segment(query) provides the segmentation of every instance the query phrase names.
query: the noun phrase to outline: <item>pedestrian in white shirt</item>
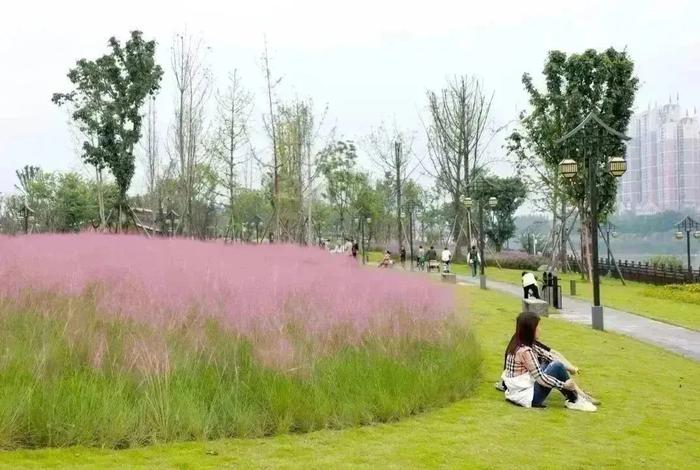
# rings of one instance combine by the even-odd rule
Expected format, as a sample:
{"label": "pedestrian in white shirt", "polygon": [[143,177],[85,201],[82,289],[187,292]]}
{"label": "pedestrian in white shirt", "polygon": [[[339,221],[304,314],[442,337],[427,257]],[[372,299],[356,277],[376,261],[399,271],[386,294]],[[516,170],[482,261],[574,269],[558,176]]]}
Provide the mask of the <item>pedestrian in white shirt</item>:
{"label": "pedestrian in white shirt", "polygon": [[524,298],[526,299],[531,296],[537,299],[540,299],[537,283],[534,273],[524,271],[521,275],[522,275],[522,281],[524,293]]}
{"label": "pedestrian in white shirt", "polygon": [[450,270],[450,266],[452,255],[450,251],[446,246],[442,252],[441,257],[443,264],[443,271],[448,274]]}

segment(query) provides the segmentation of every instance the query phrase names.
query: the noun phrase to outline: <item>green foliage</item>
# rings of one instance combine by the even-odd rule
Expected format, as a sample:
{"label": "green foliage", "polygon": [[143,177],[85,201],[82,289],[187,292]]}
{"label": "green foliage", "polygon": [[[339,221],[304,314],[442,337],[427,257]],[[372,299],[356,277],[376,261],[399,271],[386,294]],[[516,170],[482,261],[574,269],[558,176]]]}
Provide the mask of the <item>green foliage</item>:
{"label": "green foliage", "polygon": [[494,269],[498,266],[504,269],[511,269],[533,271],[537,271],[540,266],[549,264],[549,260],[542,256],[529,255],[525,253],[521,252],[504,251],[493,256],[486,256],[486,264]]}
{"label": "green foliage", "polygon": [[670,285],[649,287],[645,290],[644,294],[649,297],[653,297],[663,299],[667,299],[672,301],[700,305],[700,284],[680,284],[676,285]]}
{"label": "green foliage", "polygon": [[81,58],[69,72],[68,77],[75,88],[72,92],[54,94],[52,101],[60,106],[69,103],[74,107],[72,116],[87,139],[83,143],[83,161],[100,169],[108,167],[116,181],[120,196],[119,203],[123,204],[135,170],[133,149],[141,135],[142,116],[139,111],[146,97],[156,92],[163,72],[160,66],[155,63],[155,41],[144,41],[140,31],[133,31],[130,38],[124,46],[113,36],[108,42],[111,52],[93,61]]}
{"label": "green foliage", "polygon": [[[37,167],[26,167],[17,171],[21,195],[8,198],[2,215],[4,231],[8,233],[15,233],[23,230],[21,210],[25,201],[33,211],[32,232],[63,232],[76,231],[99,220],[99,215],[96,198],[97,189],[96,183],[86,180],[75,172],[45,172]],[[118,200],[118,190],[115,184],[105,184],[103,187],[104,197],[109,207],[114,207]]]}
{"label": "green foliage", "polygon": [[547,234],[541,232],[535,231],[523,231],[518,234],[518,240],[522,249],[523,250],[530,254],[532,254],[534,250],[541,251],[545,246],[547,238]]}
{"label": "green foliage", "polygon": [[[178,440],[204,440],[231,437],[260,437],[283,433],[342,428],[396,420],[462,398],[474,388],[481,356],[471,333],[464,324],[445,325],[444,338],[433,343],[407,339],[392,341],[368,339],[365,343],[327,355],[319,355],[303,367],[287,371],[264,367],[248,344],[215,323],[202,325],[198,322],[165,333],[122,319],[108,322],[94,312],[96,307],[89,297],[66,299],[40,295],[34,307],[22,307],[5,302],[0,305],[0,339],[4,352],[0,370],[0,448],[86,446],[121,448]],[[51,315],[36,312],[49,307]]]}
{"label": "green foliage", "polygon": [[586,207],[588,203],[587,178],[583,176],[576,177],[573,182],[563,181],[557,170],[559,162],[566,157],[578,162],[581,175],[586,175],[588,170],[588,156],[594,151],[600,162],[596,167],[598,186],[598,210],[602,217],[613,212],[617,186],[615,178],[606,171],[602,156],[624,156],[624,143],[618,138],[603,131],[595,124],[589,124],[580,132],[560,145],[555,142],[578,125],[591,111],[595,111],[608,126],[621,133],[625,132],[632,114],[632,107],[639,80],[634,75],[633,63],[626,51],[619,52],[612,48],[601,53],[590,49],[581,54],[567,55],[560,51],[549,51],[543,72],[546,85],[543,91],[537,89],[531,76],[524,73],[522,80],[530,100],[531,110],[521,114],[521,129],[515,131],[508,139],[509,153],[515,156],[520,168],[533,168],[540,173],[546,185],[563,189],[573,205]]}
{"label": "green foliage", "polygon": [[614,217],[614,222],[617,228],[620,233],[632,233],[646,235],[655,233],[675,231],[676,224],[684,218],[685,214],[671,211],[667,211],[662,213],[650,215],[618,215]]}
{"label": "green foliage", "polygon": [[88,224],[97,219],[97,205],[90,187],[78,174],[70,172],[58,175],[58,186],[56,190],[55,214],[56,218],[56,230],[61,231],[79,231],[83,225]]}
{"label": "green foliage", "polygon": [[684,265],[682,261],[676,256],[670,255],[657,255],[652,257],[648,260],[651,265],[658,266],[662,265],[667,268],[678,270],[683,269]]}
{"label": "green foliage", "polygon": [[497,198],[497,206],[484,212],[491,213],[493,217],[485,216],[485,233],[497,252],[501,250],[505,243],[514,236],[516,229],[514,214],[524,201],[526,196],[526,188],[522,180],[517,177],[502,178],[494,176],[484,178],[487,184],[483,193],[473,192],[474,196],[485,208],[489,208],[488,199],[493,196]]}
{"label": "green foliage", "polygon": [[26,165],[20,170],[16,170],[16,174],[19,182],[19,186],[15,185],[15,187],[26,195],[30,194],[30,189],[32,182],[36,180],[40,176],[41,172],[41,168],[37,166]]}
{"label": "green foliage", "polygon": [[331,145],[322,151],[319,158],[319,171],[325,177],[326,187],[324,195],[337,211],[340,219],[340,225],[344,226],[348,210],[356,199],[357,195],[361,190],[366,180],[356,171],[355,166],[357,157],[355,144],[350,141],[340,141]]}

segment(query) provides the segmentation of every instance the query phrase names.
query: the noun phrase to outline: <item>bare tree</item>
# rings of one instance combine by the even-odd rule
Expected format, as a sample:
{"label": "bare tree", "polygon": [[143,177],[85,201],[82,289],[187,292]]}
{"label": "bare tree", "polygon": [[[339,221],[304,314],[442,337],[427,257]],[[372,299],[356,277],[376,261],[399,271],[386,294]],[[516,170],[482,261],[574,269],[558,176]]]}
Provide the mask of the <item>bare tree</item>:
{"label": "bare tree", "polygon": [[449,79],[446,86],[438,93],[431,91],[427,92],[430,116],[430,120],[426,127],[428,143],[428,155],[431,167],[428,171],[436,179],[438,187],[446,192],[450,197],[456,219],[451,234],[456,243],[455,254],[459,256],[462,243],[461,235],[465,210],[462,205],[462,197],[470,193],[470,183],[472,176],[478,172],[484,152],[496,132],[487,135],[487,127],[494,93],[487,95],[481,82],[476,78],[464,75]]}
{"label": "bare tree", "polygon": [[234,226],[234,206],[237,192],[239,187],[237,166],[248,162],[251,158],[249,150],[248,125],[252,110],[253,96],[242,86],[239,74],[235,71],[230,75],[226,89],[222,92],[217,93],[218,123],[216,138],[213,147],[213,152],[217,169],[221,171],[219,183],[224,190],[228,205],[229,218],[227,232],[232,235]]}
{"label": "bare tree", "polygon": [[176,85],[175,120],[172,127],[171,159],[175,160],[178,166],[178,182],[184,223],[187,234],[192,234],[193,204],[197,166],[204,157],[204,143],[206,127],[205,108],[210,92],[210,73],[202,61],[203,45],[201,39],[195,39],[186,33],[176,34],[171,56],[171,66]]}
{"label": "bare tree", "polygon": [[161,206],[159,190],[159,182],[161,170],[161,163],[159,139],[157,131],[157,116],[155,102],[155,95],[148,101],[146,129],[143,136],[144,140],[142,143],[145,163],[147,189],[151,211],[157,212]]}
{"label": "bare tree", "polygon": [[[266,124],[269,129],[272,140],[273,148],[272,176],[273,178],[273,189],[272,202],[274,214],[274,225],[273,230],[275,241],[279,240],[280,232],[279,199],[279,171],[278,152],[276,128],[273,101],[273,89],[282,79],[278,79],[273,83],[266,37],[264,43],[263,63],[267,90],[269,116]],[[265,122],[265,117],[263,114],[263,119]]]}
{"label": "bare tree", "polygon": [[404,232],[402,224],[402,191],[405,183],[415,171],[418,165],[413,163],[413,145],[414,137],[409,133],[399,130],[396,124],[389,128],[383,123],[372,131],[368,137],[369,147],[369,152],[373,160],[382,170],[386,179],[393,181],[392,190],[396,200],[397,241],[399,245],[403,244],[403,236]]}
{"label": "bare tree", "polygon": [[276,114],[278,181],[280,192],[278,196],[278,219],[280,223],[280,230],[286,239],[293,239],[301,243],[305,242],[310,243],[312,236],[311,217],[315,182],[320,173],[318,164],[319,154],[315,150],[326,115],[326,109],[321,115],[321,119],[317,121],[311,100],[298,100],[279,105]]}

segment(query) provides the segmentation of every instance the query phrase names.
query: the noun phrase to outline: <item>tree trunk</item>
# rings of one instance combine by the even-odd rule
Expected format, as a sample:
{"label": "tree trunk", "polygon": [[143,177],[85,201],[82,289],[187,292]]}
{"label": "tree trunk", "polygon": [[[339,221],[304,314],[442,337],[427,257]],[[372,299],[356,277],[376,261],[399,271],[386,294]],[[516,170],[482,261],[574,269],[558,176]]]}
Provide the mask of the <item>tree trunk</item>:
{"label": "tree trunk", "polygon": [[96,178],[97,190],[98,208],[100,220],[99,230],[102,232],[104,231],[106,226],[106,222],[104,202],[103,192],[102,177],[102,173],[98,166],[96,166]]}
{"label": "tree trunk", "polygon": [[583,210],[581,210],[581,252],[582,276],[585,276],[588,280],[592,279],[592,271],[591,244],[592,240],[590,230],[590,215]]}
{"label": "tree trunk", "polygon": [[454,261],[461,261],[464,259],[462,255],[462,247],[470,241],[464,239],[463,235],[465,231],[464,224],[464,218],[462,212],[462,207],[458,196],[453,200],[453,204],[455,212],[455,227],[454,232],[452,235],[455,241],[455,246],[453,256]]}

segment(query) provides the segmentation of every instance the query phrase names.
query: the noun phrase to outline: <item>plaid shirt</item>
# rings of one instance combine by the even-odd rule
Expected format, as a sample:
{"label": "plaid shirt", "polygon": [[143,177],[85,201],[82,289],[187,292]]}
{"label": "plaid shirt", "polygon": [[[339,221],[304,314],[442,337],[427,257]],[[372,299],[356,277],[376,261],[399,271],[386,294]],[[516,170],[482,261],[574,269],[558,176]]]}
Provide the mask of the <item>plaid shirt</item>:
{"label": "plaid shirt", "polygon": [[545,349],[535,344],[532,348],[527,346],[520,346],[515,353],[507,356],[505,371],[507,377],[516,377],[528,372],[536,382],[544,386],[552,388],[561,389],[564,387],[564,382],[544,373],[541,367],[538,359],[538,355],[546,358],[551,358],[551,354]]}

